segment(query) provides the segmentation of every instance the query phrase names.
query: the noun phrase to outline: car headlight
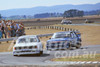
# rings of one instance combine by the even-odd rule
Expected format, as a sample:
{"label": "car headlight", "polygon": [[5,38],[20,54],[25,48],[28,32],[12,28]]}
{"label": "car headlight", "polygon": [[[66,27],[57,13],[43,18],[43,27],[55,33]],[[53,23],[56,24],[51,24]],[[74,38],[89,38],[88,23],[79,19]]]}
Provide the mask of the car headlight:
{"label": "car headlight", "polygon": [[18,48],[14,47],[14,51],[15,50]]}
{"label": "car headlight", "polygon": [[34,48],[37,48],[37,46],[34,46]]}

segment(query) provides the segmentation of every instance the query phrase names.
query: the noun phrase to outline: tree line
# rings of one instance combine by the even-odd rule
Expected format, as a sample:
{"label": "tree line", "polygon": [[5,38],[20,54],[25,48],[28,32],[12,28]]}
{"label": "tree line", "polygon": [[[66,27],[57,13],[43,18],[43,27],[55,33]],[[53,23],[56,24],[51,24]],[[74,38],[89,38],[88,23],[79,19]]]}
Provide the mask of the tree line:
{"label": "tree line", "polygon": [[90,11],[84,11],[75,9],[71,9],[69,10],[63,12],[65,13],[48,13],[36,14],[35,13],[34,18],[42,18],[55,17],[61,17],[65,18],[72,17],[83,17],[85,15],[100,15],[100,10]]}
{"label": "tree line", "polygon": [[42,18],[55,17],[62,17],[63,14],[61,13],[43,13],[41,14],[36,14],[35,13],[34,18]]}
{"label": "tree line", "polygon": [[66,11],[63,13],[48,13],[36,14],[35,13],[34,18],[42,18],[55,17],[65,17],[63,18],[72,17],[82,17],[84,15],[84,11],[76,10],[77,9],[72,9],[67,11]]}
{"label": "tree line", "polygon": [[6,19],[9,20],[22,19],[28,19],[39,18],[43,18],[56,17],[61,17],[65,18],[72,17],[81,17],[85,15],[100,15],[100,10],[90,11],[84,11],[75,9],[72,9],[64,11],[64,13],[55,13],[57,12],[53,13],[44,13],[32,15],[27,15],[29,16],[25,15],[20,15],[22,16],[18,15],[7,17],[2,17],[0,13],[0,18]]}
{"label": "tree line", "polygon": [[84,15],[84,11],[77,10],[75,9],[70,9],[72,10],[65,11],[63,15],[64,18],[71,17],[82,17]]}

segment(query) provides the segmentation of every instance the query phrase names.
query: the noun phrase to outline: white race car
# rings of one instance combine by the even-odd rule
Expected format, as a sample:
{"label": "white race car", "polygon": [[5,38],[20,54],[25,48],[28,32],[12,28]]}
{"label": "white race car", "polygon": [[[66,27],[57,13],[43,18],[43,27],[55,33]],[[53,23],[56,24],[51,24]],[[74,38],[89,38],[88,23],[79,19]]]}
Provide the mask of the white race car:
{"label": "white race car", "polygon": [[68,20],[63,20],[62,19],[61,24],[72,24],[72,21]]}
{"label": "white race car", "polygon": [[30,54],[28,55],[33,54],[39,54],[39,55],[43,54],[43,48],[42,44],[39,39],[36,35],[25,35],[27,36],[22,36],[18,38],[14,47],[13,48],[13,56],[27,55]]}

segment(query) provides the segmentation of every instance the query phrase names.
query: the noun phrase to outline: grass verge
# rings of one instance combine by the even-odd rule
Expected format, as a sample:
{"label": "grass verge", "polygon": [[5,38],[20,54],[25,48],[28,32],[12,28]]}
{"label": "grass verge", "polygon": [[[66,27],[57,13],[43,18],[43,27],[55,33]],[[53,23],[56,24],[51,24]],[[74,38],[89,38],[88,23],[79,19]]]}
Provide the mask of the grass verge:
{"label": "grass verge", "polygon": [[100,54],[96,54],[93,58],[92,54],[90,57],[90,55],[86,55],[74,56],[70,57],[60,58],[51,59],[51,61],[100,61]]}

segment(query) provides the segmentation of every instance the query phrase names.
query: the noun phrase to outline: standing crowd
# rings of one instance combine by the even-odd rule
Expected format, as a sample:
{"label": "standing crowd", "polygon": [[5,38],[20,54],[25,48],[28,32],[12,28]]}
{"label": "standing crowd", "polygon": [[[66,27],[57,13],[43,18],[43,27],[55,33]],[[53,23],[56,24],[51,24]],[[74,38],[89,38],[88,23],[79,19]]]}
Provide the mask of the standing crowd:
{"label": "standing crowd", "polygon": [[16,22],[11,20],[5,21],[7,20],[1,20],[0,23],[0,39],[3,38],[17,37],[24,35],[25,35],[24,26],[22,22]]}

